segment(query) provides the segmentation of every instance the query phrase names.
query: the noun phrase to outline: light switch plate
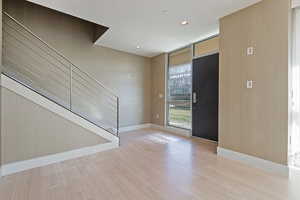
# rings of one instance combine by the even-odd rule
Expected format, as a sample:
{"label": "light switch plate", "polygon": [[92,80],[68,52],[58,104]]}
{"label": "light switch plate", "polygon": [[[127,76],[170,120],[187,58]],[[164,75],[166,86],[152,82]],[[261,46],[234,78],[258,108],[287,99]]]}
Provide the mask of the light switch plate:
{"label": "light switch plate", "polygon": [[253,87],[253,81],[251,80],[247,80],[247,89],[252,89]]}
{"label": "light switch plate", "polygon": [[253,55],[254,55],[254,47],[248,47],[247,50],[247,54],[248,56]]}

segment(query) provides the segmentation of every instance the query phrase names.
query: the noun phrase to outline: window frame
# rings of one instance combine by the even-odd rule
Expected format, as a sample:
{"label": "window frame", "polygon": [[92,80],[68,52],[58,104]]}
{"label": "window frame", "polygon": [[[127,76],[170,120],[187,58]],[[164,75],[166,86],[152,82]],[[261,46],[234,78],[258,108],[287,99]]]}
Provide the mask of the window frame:
{"label": "window frame", "polygon": [[190,121],[191,121],[190,128],[182,127],[170,124],[170,113],[169,92],[169,88],[170,70],[170,55],[175,52],[185,49],[189,48],[190,55],[189,62],[191,66],[191,83],[192,85],[193,73],[193,68],[192,64],[194,55],[194,44],[192,44],[186,46],[167,53],[166,72],[166,86],[165,105],[165,113],[166,119],[165,117],[166,122],[165,124],[170,127],[176,128],[189,131],[192,131],[192,91],[191,89],[190,101],[189,99],[190,104],[190,108],[191,112]]}

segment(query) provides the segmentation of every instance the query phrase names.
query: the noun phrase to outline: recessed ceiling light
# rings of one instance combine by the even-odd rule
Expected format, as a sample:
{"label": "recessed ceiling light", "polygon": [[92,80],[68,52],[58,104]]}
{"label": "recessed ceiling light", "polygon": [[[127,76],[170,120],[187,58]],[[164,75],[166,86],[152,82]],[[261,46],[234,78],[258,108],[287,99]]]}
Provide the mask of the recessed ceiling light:
{"label": "recessed ceiling light", "polygon": [[135,48],[140,49],[141,47],[139,45]]}
{"label": "recessed ceiling light", "polygon": [[181,22],[181,25],[188,25],[189,23],[189,22],[185,20]]}

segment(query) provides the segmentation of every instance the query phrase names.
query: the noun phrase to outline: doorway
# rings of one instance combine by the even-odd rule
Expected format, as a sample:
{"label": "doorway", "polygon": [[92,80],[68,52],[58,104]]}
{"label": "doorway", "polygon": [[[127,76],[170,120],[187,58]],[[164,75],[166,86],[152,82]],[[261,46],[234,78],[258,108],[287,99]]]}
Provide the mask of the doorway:
{"label": "doorway", "polygon": [[209,140],[218,141],[218,114],[219,92],[219,53],[201,57],[193,60],[193,76],[192,87],[193,91],[192,96],[192,135],[198,137],[204,138]]}

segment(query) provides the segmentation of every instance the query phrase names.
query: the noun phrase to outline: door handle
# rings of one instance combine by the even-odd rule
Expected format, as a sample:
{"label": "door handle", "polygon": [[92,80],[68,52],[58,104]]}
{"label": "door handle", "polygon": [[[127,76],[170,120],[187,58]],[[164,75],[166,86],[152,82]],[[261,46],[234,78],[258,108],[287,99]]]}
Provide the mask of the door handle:
{"label": "door handle", "polygon": [[197,103],[197,95],[194,91],[193,94],[193,103]]}

